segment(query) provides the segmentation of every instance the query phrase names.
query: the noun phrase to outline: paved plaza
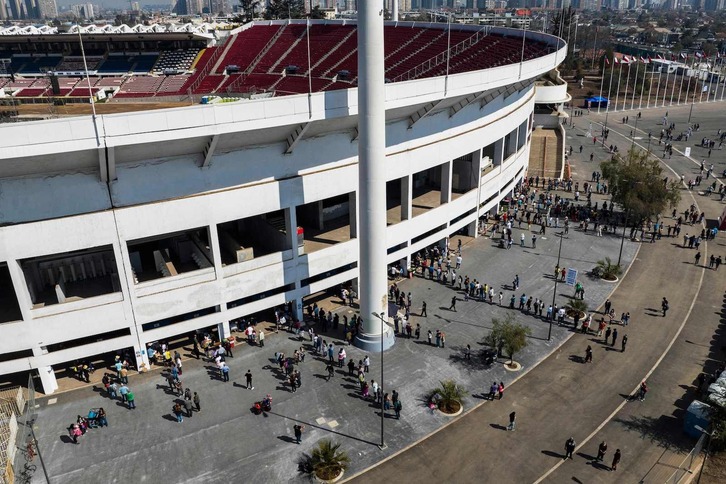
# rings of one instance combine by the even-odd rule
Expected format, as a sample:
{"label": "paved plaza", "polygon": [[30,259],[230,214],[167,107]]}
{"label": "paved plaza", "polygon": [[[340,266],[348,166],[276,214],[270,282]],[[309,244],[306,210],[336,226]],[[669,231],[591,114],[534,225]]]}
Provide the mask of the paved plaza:
{"label": "paved plaza", "polygon": [[[278,350],[290,355],[301,345],[290,333],[269,334],[264,349],[240,344],[229,361],[231,382],[218,380],[213,363],[185,359],[182,382],[201,397],[202,411],[178,424],[170,411],[177,398],[168,391],[162,371],[133,376],[129,385],[136,395],[137,410],[109,400],[97,385],[41,398],[35,430],[52,482],[161,482],[276,482],[304,480],[297,472],[297,459],[324,437],[338,441],[351,457],[351,476],[394,456],[361,476],[362,480],[395,479],[410,481],[472,482],[481,479],[531,483],[544,476],[548,482],[639,482],[657,482],[693,444],[678,433],[684,406],[690,401],[694,377],[718,355],[711,338],[722,315],[723,273],[693,266],[693,251],[682,249],[674,238],[651,244],[624,243],[623,264],[634,264],[619,285],[592,279],[585,274],[605,255],[617,260],[621,237],[570,230],[562,245],[562,265],[577,269],[591,310],[611,296],[616,312],[630,311],[629,342],[626,354],[601,344],[601,340],[554,325],[551,341],[547,341],[548,323],[521,312],[470,300],[453,288],[418,277],[401,282],[402,290],[413,293],[413,324],[422,323],[422,340],[398,339],[393,349],[385,353],[384,392],[398,390],[404,407],[400,421],[387,412],[385,420],[386,449],[380,451],[380,413],[378,405],[361,399],[356,380],[341,369],[327,382],[324,360],[309,353],[300,367],[303,387],[291,394],[273,360]],[[464,244],[462,273],[502,290],[508,302],[514,275],[519,274],[521,293],[551,302],[559,240],[550,229],[536,244],[504,250],[485,237]],[[463,360],[463,349],[468,343],[477,352],[494,318],[508,313],[532,328],[529,346],[516,357],[524,369],[516,374],[504,370],[503,359],[488,367],[477,360]],[[574,146],[574,180],[585,181],[608,154],[583,135],[589,123],[604,122],[604,115],[576,118],[565,144]],[[429,412],[422,395],[441,380],[451,378],[464,385],[472,394],[463,401],[468,414],[454,420]],[[109,415],[109,428],[92,430],[73,445],[65,430],[76,417],[102,405]],[[690,141],[715,134],[722,104],[696,105],[693,119],[703,127]],[[623,450],[623,462],[616,475],[587,458],[604,438],[610,443],[609,459],[618,446]],[[610,143],[628,149],[634,114],[630,112],[631,125],[622,125],[619,115],[609,115]],[[695,201],[714,220],[723,207],[716,196],[708,197],[684,190],[681,210]],[[665,161],[678,174],[697,174],[698,162],[680,155],[686,143],[676,143],[673,158]],[[647,142],[647,130],[655,130],[665,110],[643,110],[635,142]],[[624,399],[646,375],[653,388],[645,402],[624,405]],[[491,402],[480,398],[492,381],[503,381],[507,388],[504,400]],[[249,408],[267,392],[273,396],[272,412],[254,416]],[[424,336],[429,329],[446,331],[446,348],[429,347]],[[571,434],[579,445],[575,461],[562,463],[563,443]],[[669,120],[681,126],[688,117],[688,107],[669,108]],[[596,350],[592,366],[575,362],[589,343]],[[510,411],[518,411],[517,432],[501,431]],[[655,309],[663,294],[671,300],[671,311],[663,319]],[[726,255],[721,235],[701,251]],[[713,150],[712,159],[718,174],[726,167],[724,151]],[[570,286],[558,285],[557,304],[564,304],[573,293]],[[301,446],[294,443],[292,426],[299,422],[305,426]],[[369,381],[380,376],[378,355],[373,354]],[[254,391],[244,388],[244,374],[249,368],[254,376]],[[345,347],[355,362],[365,357],[357,348]],[[342,333],[323,335],[340,347]],[[428,317],[418,317],[422,300],[427,302]],[[459,298],[456,312],[447,310],[454,295]],[[336,304],[336,313],[345,314],[351,309]],[[693,147],[693,158],[699,160],[703,153]],[[513,237],[518,242],[520,232],[515,226]]]}
{"label": "paved plaza", "polygon": [[[41,399],[37,424],[38,439],[52,479],[57,481],[98,482],[100,475],[135,481],[216,482],[244,479],[267,482],[299,479],[296,463],[302,452],[308,452],[321,438],[330,437],[340,442],[352,457],[351,473],[360,472],[450,422],[448,418],[429,412],[423,394],[444,379],[455,379],[472,393],[464,402],[467,409],[484,402],[480,396],[496,380],[508,384],[528,371],[573,334],[569,328],[553,325],[551,342],[547,340],[549,323],[506,307],[468,300],[456,289],[419,277],[401,282],[401,288],[413,295],[413,322],[422,324],[422,340],[398,339],[394,348],[385,353],[384,392],[398,390],[404,407],[400,421],[387,412],[385,423],[386,450],[380,451],[380,409],[374,402],[361,400],[356,379],[346,376],[347,368],[339,369],[332,380],[326,381],[324,360],[310,353],[300,367],[303,388],[292,394],[274,365],[275,352],[283,351],[290,356],[300,343],[288,333],[268,335],[265,348],[238,346],[229,362],[232,380],[226,384],[217,378],[213,363],[191,360],[184,362],[183,385],[200,394],[202,411],[178,424],[170,413],[176,397],[169,392],[160,370],[132,377],[130,385],[136,396],[137,409],[128,411],[121,402],[110,402],[98,385]],[[499,249],[497,241],[481,238],[465,243],[461,273],[492,285],[509,301],[512,281],[518,273],[521,282],[516,297],[526,294],[552,303],[553,287],[551,275],[557,262],[559,240],[550,229],[532,250],[529,235],[526,248]],[[572,229],[562,242],[562,266],[577,269],[587,292],[585,299],[593,310],[606,299],[615,285],[590,278],[586,275],[605,255],[617,260],[621,239],[615,235],[598,236]],[[463,348],[469,343],[477,353],[493,319],[509,313],[533,329],[528,347],[516,356],[524,371],[512,373],[504,370],[505,358],[488,367],[476,358],[470,362],[463,360]],[[76,446],[68,441],[66,429],[77,416],[103,405],[109,416],[109,428],[91,430]],[[274,400],[272,412],[261,416],[251,414],[250,407],[269,392]],[[427,345],[425,334],[438,328],[447,334],[445,349]],[[574,288],[559,284],[556,304],[566,304]],[[628,265],[639,246],[625,241],[622,260]],[[305,425],[302,445],[294,445],[292,428],[297,422]],[[380,364],[374,353],[368,381],[379,380]],[[254,376],[255,391],[244,389],[244,374],[249,368]],[[345,348],[356,362],[366,356],[354,347]],[[342,333],[325,335],[325,339],[340,346]],[[424,299],[428,308],[426,318],[417,317]],[[457,312],[448,310],[453,295],[458,296]],[[351,309],[336,304],[336,311],[343,315]],[[515,223],[514,238],[518,241],[520,232]]]}

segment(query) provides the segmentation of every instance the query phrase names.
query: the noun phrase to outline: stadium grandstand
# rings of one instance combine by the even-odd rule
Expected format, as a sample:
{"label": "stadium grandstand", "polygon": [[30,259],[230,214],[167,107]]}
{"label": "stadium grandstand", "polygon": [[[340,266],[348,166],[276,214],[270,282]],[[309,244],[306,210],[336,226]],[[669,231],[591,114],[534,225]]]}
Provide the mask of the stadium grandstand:
{"label": "stadium grandstand", "polygon": [[[207,26],[168,28],[135,26],[71,28],[64,32],[46,28],[11,28],[0,31],[0,87],[5,95],[22,101],[48,97],[73,98],[88,91],[79,39],[82,38],[93,93],[99,98],[133,99],[150,97],[171,99],[186,96],[215,94],[241,97],[263,93],[274,96],[345,89],[357,86],[357,30],[355,22],[285,20],[250,23],[234,30],[222,42],[217,42]],[[488,27],[451,24],[429,23],[401,23],[385,25],[385,82],[397,82],[499,67],[526,61],[553,52],[552,46],[536,40],[523,43],[519,37]],[[43,87],[37,80],[55,78],[59,80]],[[73,89],[84,85],[86,90]]]}

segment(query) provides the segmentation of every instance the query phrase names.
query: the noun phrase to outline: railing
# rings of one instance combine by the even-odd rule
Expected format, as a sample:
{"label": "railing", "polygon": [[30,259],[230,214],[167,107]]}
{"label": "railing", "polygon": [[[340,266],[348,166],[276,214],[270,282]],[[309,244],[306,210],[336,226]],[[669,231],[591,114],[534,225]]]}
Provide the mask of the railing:
{"label": "railing", "polygon": [[413,79],[446,62],[447,55],[449,59],[469,48],[484,38],[488,36],[491,29],[489,26],[485,26],[479,30],[475,34],[451,47],[447,50],[426,61],[398,76],[393,79],[393,82],[398,82]]}
{"label": "railing", "polygon": [[[215,65],[217,60],[221,54],[224,46],[217,46],[215,50],[208,62],[206,63],[197,79],[192,83],[188,90],[190,94],[194,92],[209,73],[209,72]],[[233,35],[226,40],[229,42]]]}
{"label": "railing", "polygon": [[677,468],[664,483],[667,484],[677,484],[681,482],[686,478],[690,478],[692,475],[692,467],[695,460],[702,451],[704,442],[706,438],[706,434],[701,434],[695,446],[682,461]]}

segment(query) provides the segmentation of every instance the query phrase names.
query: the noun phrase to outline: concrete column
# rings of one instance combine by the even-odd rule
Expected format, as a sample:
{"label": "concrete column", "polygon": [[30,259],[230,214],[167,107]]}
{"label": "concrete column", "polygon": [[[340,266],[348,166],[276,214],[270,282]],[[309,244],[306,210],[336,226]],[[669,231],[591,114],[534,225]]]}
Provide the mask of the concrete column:
{"label": "concrete column", "polygon": [[321,200],[315,204],[315,207],[318,224],[318,230],[325,230],[325,222],[323,219],[323,201]]}
{"label": "concrete column", "polygon": [[220,339],[227,338],[231,335],[230,327],[229,322],[230,321],[226,320],[225,321],[218,323],[218,331],[220,338]]}
{"label": "concrete column", "polygon": [[287,233],[288,234],[290,247],[293,252],[293,258],[296,259],[300,255],[304,254],[304,247],[298,247],[296,208],[294,206],[285,210],[285,221]]}
{"label": "concrete column", "polygon": [[453,164],[451,160],[441,165],[441,187],[440,198],[441,204],[447,203],[451,201],[452,193],[452,170]]}
{"label": "concrete column", "polygon": [[350,236],[351,239],[358,237],[358,210],[357,193],[352,191],[349,195],[349,214]]}
{"label": "concrete column", "polygon": [[221,250],[220,250],[218,230],[216,224],[211,224],[208,228],[208,233],[210,248],[212,252],[213,262],[215,268],[217,279],[223,279],[222,271]]}
{"label": "concrete column", "polygon": [[29,289],[19,262],[20,261],[10,260],[7,263],[8,269],[16,295],[23,320],[28,321],[32,320],[30,313],[33,305]]}
{"label": "concrete column", "polygon": [[[57,380],[52,366],[39,366],[37,370],[41,381],[43,394],[53,394],[58,388]],[[46,346],[37,346],[32,349],[34,357],[39,357],[48,353]]]}
{"label": "concrete column", "polygon": [[392,20],[396,23],[399,19],[399,1],[397,0],[392,0]]}
{"label": "concrete column", "polygon": [[501,138],[495,142],[494,147],[494,155],[493,162],[494,166],[499,166],[502,164],[504,157],[503,159],[504,152],[503,154],[504,144],[504,138]]}
{"label": "concrete column", "polygon": [[[359,173],[360,229],[364,237],[359,237],[359,275],[360,289],[359,293],[360,313],[362,319],[361,332],[357,335],[355,344],[366,351],[373,352],[392,347],[394,343],[393,332],[388,324],[386,258],[386,230],[385,107],[383,24],[382,8],[380,2],[358,2],[358,85]],[[384,314],[383,320],[376,315]]]}
{"label": "concrete column", "polygon": [[140,370],[143,368],[150,368],[150,365],[147,351],[146,350],[146,346],[140,344],[134,345],[135,360],[136,368]]}
{"label": "concrete column", "polygon": [[413,175],[408,175],[401,178],[401,220],[409,220],[413,217],[412,208],[413,186]]}

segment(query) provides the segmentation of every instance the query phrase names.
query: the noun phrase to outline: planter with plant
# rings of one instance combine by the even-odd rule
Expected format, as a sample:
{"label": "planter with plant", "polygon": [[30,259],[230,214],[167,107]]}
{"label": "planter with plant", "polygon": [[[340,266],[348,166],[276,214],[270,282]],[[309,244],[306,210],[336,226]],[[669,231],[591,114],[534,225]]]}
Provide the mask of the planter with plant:
{"label": "planter with plant", "polygon": [[566,308],[566,313],[568,317],[575,319],[575,316],[580,316],[576,319],[581,320],[584,319],[588,310],[588,304],[582,300],[578,299],[573,299],[567,303]]}
{"label": "planter with plant", "polygon": [[436,388],[431,390],[428,395],[428,402],[444,414],[452,416],[460,414],[463,409],[463,405],[461,401],[468,393],[464,388],[452,380],[440,381],[440,385]]}
{"label": "planter with plant", "polygon": [[312,475],[317,480],[323,482],[336,482],[341,479],[346,469],[348,468],[350,460],[346,452],[340,449],[340,443],[334,443],[328,439],[322,439],[314,448],[311,455],[304,454],[298,462],[299,470],[304,473]]}
{"label": "planter with plant", "polygon": [[603,260],[599,260],[597,263],[597,270],[601,278],[606,281],[613,282],[617,281],[622,272],[622,267],[618,264],[614,264],[608,256]]}

